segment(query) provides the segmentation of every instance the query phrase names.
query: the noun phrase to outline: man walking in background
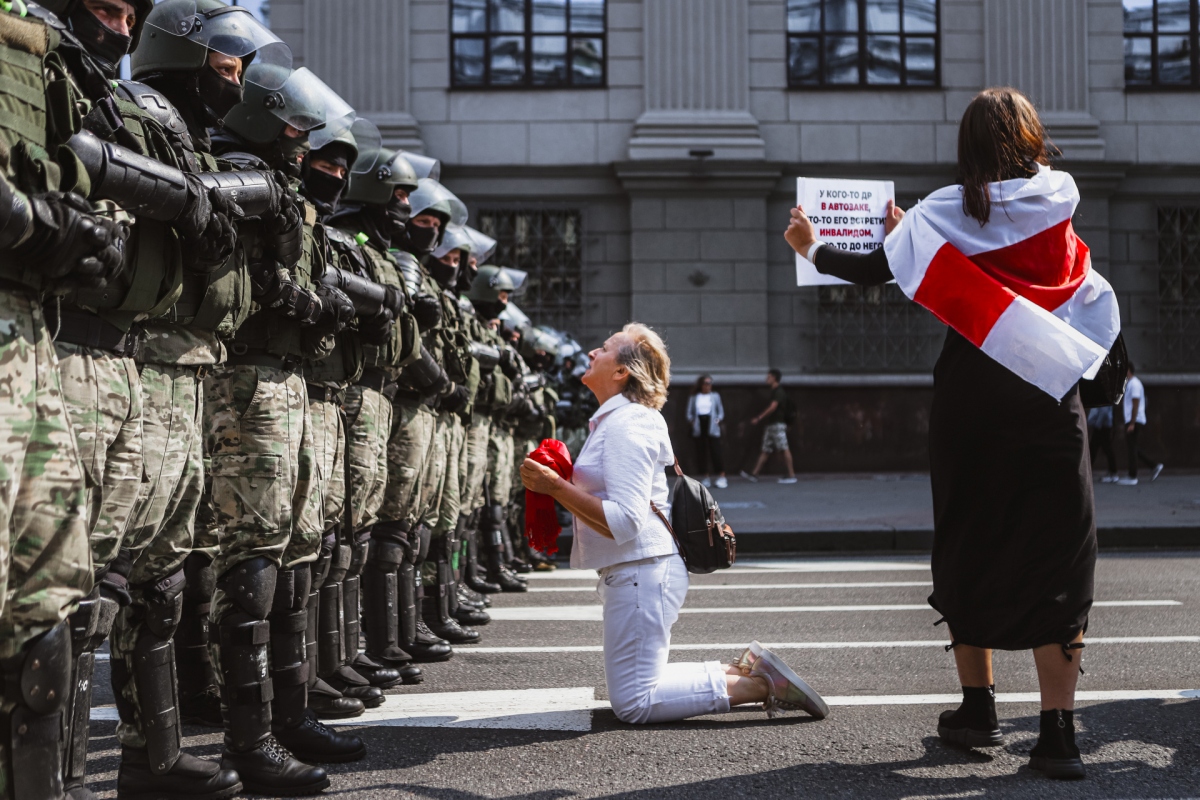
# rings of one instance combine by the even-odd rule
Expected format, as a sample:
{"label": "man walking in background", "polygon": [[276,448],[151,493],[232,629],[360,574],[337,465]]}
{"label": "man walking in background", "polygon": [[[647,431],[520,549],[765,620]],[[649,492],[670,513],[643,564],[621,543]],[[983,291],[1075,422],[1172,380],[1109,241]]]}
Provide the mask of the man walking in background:
{"label": "man walking in background", "polygon": [[756,425],[765,419],[767,423],[763,436],[760,455],[751,474],[741,470],[741,477],[752,482],[757,482],[758,476],[771,454],[777,452],[782,453],[787,470],[787,476],[778,480],[779,484],[793,484],[797,482],[794,472],[794,466],[787,439],[787,427],[794,417],[794,410],[781,384],[782,375],[779,369],[770,369],[766,380],[770,390],[770,404],[758,415],[751,420],[751,424]]}
{"label": "man walking in background", "polygon": [[1126,425],[1126,437],[1128,457],[1128,477],[1118,480],[1119,485],[1138,485],[1138,461],[1153,469],[1149,480],[1154,481],[1162,472],[1164,465],[1146,456],[1139,446],[1139,438],[1147,422],[1144,384],[1135,375],[1135,368],[1132,360],[1128,365],[1128,379],[1123,404],[1124,417]]}

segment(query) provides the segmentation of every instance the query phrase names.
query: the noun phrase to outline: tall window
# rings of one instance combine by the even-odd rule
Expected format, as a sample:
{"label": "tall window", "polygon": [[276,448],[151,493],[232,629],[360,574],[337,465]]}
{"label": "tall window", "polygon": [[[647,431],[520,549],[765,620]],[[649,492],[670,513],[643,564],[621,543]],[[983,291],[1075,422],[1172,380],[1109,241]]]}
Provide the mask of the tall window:
{"label": "tall window", "polygon": [[514,302],[537,323],[549,325],[561,330],[576,330],[583,312],[582,217],[580,210],[483,210],[478,215],[480,231],[497,240],[497,249],[491,263],[527,271],[528,277],[523,292]]}
{"label": "tall window", "polygon": [[528,88],[603,87],[606,83],[606,29],[605,0],[451,0],[452,87],[461,88]]}
{"label": "tall window", "polygon": [[930,313],[907,298],[895,284],[871,287],[845,286],[819,286],[817,310],[817,363],[820,370],[836,372],[902,372],[925,371],[935,363],[946,328]]}
{"label": "tall window", "polygon": [[1200,0],[1123,0],[1125,41],[1125,75],[1127,87],[1200,89]]}
{"label": "tall window", "polygon": [[1165,369],[1200,369],[1200,206],[1160,208],[1158,212],[1158,253],[1159,271],[1158,312],[1159,366]]}
{"label": "tall window", "polygon": [[939,5],[937,0],[787,0],[788,60],[788,77],[791,88],[871,86],[875,87],[937,87],[940,83],[939,27]]}

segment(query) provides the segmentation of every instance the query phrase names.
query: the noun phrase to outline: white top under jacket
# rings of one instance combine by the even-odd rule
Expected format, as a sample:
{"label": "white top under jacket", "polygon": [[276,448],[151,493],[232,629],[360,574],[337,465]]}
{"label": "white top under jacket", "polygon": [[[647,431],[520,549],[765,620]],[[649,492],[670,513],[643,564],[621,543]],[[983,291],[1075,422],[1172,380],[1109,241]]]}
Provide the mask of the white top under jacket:
{"label": "white top under jacket", "polygon": [[572,483],[602,500],[605,520],[613,535],[611,540],[574,518],[571,566],[578,569],[600,569],[622,563],[675,554],[679,551],[670,532],[650,507],[651,500],[669,518],[668,487],[665,468],[675,463],[666,423],[661,413],[618,394],[601,405],[589,422],[590,435],[575,462]]}

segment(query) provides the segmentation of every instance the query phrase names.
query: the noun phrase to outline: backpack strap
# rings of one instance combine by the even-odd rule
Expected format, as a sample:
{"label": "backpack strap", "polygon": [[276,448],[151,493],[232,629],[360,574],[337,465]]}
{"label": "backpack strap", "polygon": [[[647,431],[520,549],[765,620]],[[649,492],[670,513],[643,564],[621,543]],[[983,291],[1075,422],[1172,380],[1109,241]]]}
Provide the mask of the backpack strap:
{"label": "backpack strap", "polygon": [[677,457],[675,457],[674,464],[674,470],[676,474],[679,478],[683,478],[684,474],[681,468]]}
{"label": "backpack strap", "polygon": [[678,538],[673,529],[671,524],[665,515],[656,505],[652,500],[650,506],[652,510],[662,521],[678,544]]}

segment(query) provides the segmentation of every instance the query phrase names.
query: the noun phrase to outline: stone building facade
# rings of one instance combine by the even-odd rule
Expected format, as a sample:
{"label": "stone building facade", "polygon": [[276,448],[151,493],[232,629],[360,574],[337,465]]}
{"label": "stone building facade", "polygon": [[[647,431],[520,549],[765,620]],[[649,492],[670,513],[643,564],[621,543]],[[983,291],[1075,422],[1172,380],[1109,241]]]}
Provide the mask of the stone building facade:
{"label": "stone building facade", "polygon": [[[441,158],[444,182],[468,202],[477,224],[497,234],[506,260],[536,273],[526,310],[591,344],[632,318],[656,326],[669,341],[680,391],[701,371],[713,374],[735,415],[757,404],[764,371],[778,366],[802,409],[792,441],[803,469],[906,469],[924,466],[924,426],[942,328],[893,289],[796,288],[793,256],[782,238],[798,175],[892,179],[902,205],[954,180],[957,122],[974,93],[988,85],[1013,84],[1033,97],[1084,197],[1075,225],[1091,248],[1093,263],[1118,290],[1128,345],[1151,392],[1148,404],[1167,463],[1200,465],[1200,98],[1196,59],[1197,0],[1156,0],[1122,0],[694,0],[572,0],[569,23],[563,0],[441,0],[270,0],[270,22],[299,58],[379,124],[388,143]],[[734,461],[753,448],[753,432],[728,430]]]}

